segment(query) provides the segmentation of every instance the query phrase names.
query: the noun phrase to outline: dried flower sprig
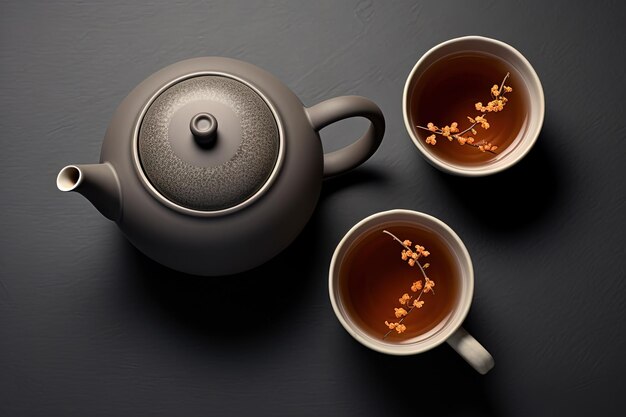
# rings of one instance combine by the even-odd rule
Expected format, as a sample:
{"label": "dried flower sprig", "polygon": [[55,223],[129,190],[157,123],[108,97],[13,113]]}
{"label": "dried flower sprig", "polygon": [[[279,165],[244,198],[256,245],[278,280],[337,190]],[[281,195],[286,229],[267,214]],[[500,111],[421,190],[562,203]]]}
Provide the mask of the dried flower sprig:
{"label": "dried flower sprig", "polygon": [[[486,106],[479,102],[475,103],[475,109],[482,113],[475,117],[468,116],[467,118],[471,125],[462,131],[458,128],[459,124],[455,121],[450,124],[440,128],[429,122],[426,127],[418,125],[417,128],[431,132],[433,133],[426,138],[425,142],[433,146],[437,144],[436,135],[440,135],[446,138],[450,141],[456,140],[458,144],[463,145],[467,144],[478,149],[482,152],[489,152],[494,154],[498,147],[489,142],[482,140],[477,143],[475,137],[478,133],[475,127],[479,126],[486,131],[491,126],[483,114],[502,111],[509,100],[504,95],[513,91],[512,87],[504,85],[506,81],[511,75],[507,72],[500,85],[495,84],[491,87],[490,92],[492,99]],[[463,136],[469,132],[475,136]]]}
{"label": "dried flower sprig", "polygon": [[402,323],[413,310],[422,308],[425,302],[421,298],[424,293],[434,293],[435,282],[427,276],[425,270],[431,265],[428,263],[421,264],[420,259],[428,257],[431,253],[423,246],[419,245],[415,245],[413,250],[411,247],[413,243],[409,240],[403,241],[387,230],[382,231],[389,235],[396,241],[402,245],[404,249],[401,253],[401,259],[407,262],[408,265],[412,267],[416,265],[418,266],[425,281],[419,280],[413,282],[410,288],[411,292],[415,293],[420,292],[415,299],[409,293],[405,293],[397,300],[401,305],[408,308],[407,311],[404,307],[394,308],[394,314],[398,322],[393,322],[385,321],[385,325],[390,329],[383,337],[384,340],[394,329],[399,335],[406,330],[406,325]]}

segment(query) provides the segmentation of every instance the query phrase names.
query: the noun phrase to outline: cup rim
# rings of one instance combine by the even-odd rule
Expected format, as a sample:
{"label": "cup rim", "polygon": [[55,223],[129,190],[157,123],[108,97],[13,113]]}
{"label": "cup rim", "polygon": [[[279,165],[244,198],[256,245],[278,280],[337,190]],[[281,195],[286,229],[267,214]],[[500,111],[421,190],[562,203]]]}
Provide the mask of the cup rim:
{"label": "cup rim", "polygon": [[[452,228],[441,220],[426,213],[405,209],[394,209],[375,213],[366,217],[357,223],[348,230],[337,245],[332,257],[329,270],[329,296],[333,310],[338,320],[346,331],[356,340],[363,345],[375,351],[387,354],[401,356],[416,354],[435,348],[446,341],[461,326],[468,314],[473,300],[474,284],[474,272],[471,257],[464,243]],[[410,344],[397,344],[381,343],[370,337],[364,337],[362,333],[355,330],[351,324],[345,319],[335,294],[335,288],[339,278],[334,272],[338,266],[340,253],[344,246],[350,244],[354,241],[353,236],[361,227],[378,219],[388,217],[397,219],[398,215],[407,215],[431,222],[442,228],[448,235],[443,238],[450,239],[459,247],[463,259],[467,264],[467,290],[455,309],[453,321],[449,323],[438,333],[427,339]]]}
{"label": "cup rim", "polygon": [[[421,56],[410,72],[405,82],[402,99],[402,110],[405,128],[411,139],[427,162],[442,171],[461,176],[476,177],[491,175],[505,170],[515,165],[527,155],[537,141],[543,125],[545,114],[545,97],[540,79],[533,67],[523,54],[512,46],[502,41],[478,35],[471,35],[450,39],[434,46]],[[478,170],[468,169],[461,166],[443,162],[439,159],[434,157],[431,152],[426,149],[424,144],[418,139],[414,133],[409,119],[408,100],[409,89],[412,81],[415,77],[418,70],[431,55],[438,50],[448,45],[470,40],[493,44],[508,50],[525,66],[525,72],[536,86],[538,93],[537,101],[539,108],[539,116],[534,129],[526,134],[524,140],[525,144],[521,153],[510,158],[503,158],[500,164],[494,166],[489,169]]]}

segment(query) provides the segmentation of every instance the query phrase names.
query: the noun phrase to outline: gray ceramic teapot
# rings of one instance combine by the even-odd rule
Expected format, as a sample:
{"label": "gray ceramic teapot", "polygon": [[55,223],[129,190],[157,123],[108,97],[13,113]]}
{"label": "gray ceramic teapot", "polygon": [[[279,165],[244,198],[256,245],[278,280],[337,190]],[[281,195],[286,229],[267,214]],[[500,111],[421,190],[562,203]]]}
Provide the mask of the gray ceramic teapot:
{"label": "gray ceramic teapot", "polygon": [[[156,72],[136,87],[117,108],[103,142],[99,164],[65,166],[58,174],[57,187],[62,191],[80,192],[107,218],[115,221],[132,244],[152,259],[176,270],[199,275],[225,275],[243,271],[261,264],[279,253],[295,239],[311,216],[319,196],[323,178],[342,173],[363,163],[376,151],[383,137],[385,125],[382,113],[374,103],[362,97],[352,96],[334,98],[308,108],[284,85],[269,73],[248,63],[226,58],[206,57],[182,61]],[[366,133],[354,143],[340,150],[324,154],[318,131],[336,121],[355,116],[369,118],[370,125]]]}

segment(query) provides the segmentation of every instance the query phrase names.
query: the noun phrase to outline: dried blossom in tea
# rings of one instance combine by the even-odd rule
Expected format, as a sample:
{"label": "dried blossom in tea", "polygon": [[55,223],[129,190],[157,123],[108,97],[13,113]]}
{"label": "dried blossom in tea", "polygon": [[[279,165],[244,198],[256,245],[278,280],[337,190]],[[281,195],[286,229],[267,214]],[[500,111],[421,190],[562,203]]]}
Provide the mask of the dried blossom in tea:
{"label": "dried blossom in tea", "polygon": [[529,99],[525,90],[521,87],[523,78],[518,71],[496,56],[483,53],[458,53],[443,58],[432,64],[417,81],[410,92],[409,103],[411,124],[414,126],[416,137],[424,141],[435,156],[453,163],[468,165],[482,164],[497,158],[515,143],[516,138],[526,129]]}
{"label": "dried blossom in tea", "polygon": [[[374,337],[400,343],[422,337],[433,331],[451,315],[459,295],[459,271],[454,255],[442,238],[429,229],[410,223],[391,223],[374,229],[364,234],[348,248],[340,272],[340,289],[345,307],[360,327]],[[403,240],[394,241],[391,236],[401,236]]]}

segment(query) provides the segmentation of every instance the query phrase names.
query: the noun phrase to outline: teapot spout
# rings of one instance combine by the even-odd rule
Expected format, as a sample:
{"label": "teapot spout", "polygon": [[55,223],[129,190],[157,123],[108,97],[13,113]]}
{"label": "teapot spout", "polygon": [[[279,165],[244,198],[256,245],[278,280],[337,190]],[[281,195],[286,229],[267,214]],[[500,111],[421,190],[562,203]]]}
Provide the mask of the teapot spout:
{"label": "teapot spout", "polygon": [[118,221],[121,213],[121,191],[117,175],[112,165],[108,163],[102,163],[98,164],[69,165],[61,169],[57,177],[57,185],[58,189],[64,192],[74,191],[80,193],[86,198],[107,218],[114,221]]}

